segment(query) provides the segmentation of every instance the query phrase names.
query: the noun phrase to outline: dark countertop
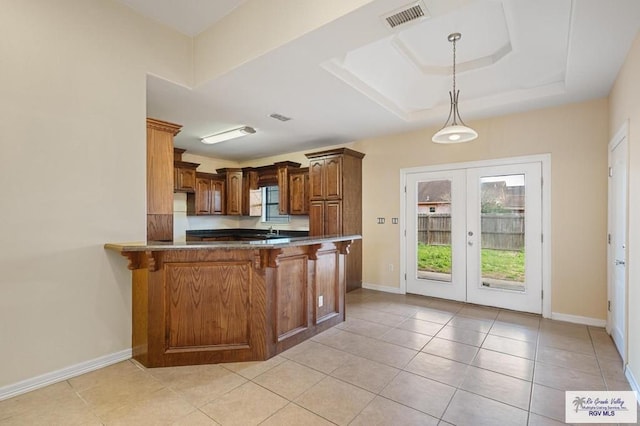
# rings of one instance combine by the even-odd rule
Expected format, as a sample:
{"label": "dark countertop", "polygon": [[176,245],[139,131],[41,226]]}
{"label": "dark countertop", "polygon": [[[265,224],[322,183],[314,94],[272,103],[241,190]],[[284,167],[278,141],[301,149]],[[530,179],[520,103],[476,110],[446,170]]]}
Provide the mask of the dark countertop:
{"label": "dark countertop", "polygon": [[270,233],[268,229],[227,228],[222,229],[194,230],[186,230],[186,236],[189,237],[208,238],[217,237],[253,238],[260,239],[275,239],[285,237],[307,237],[309,233],[308,231],[289,230],[274,230]]}
{"label": "dark countertop", "polygon": [[103,248],[121,252],[159,251],[182,250],[241,249],[249,250],[258,249],[275,249],[296,246],[302,246],[316,244],[354,240],[359,240],[363,237],[359,235],[344,235],[342,236],[335,235],[331,236],[303,237],[287,237],[264,239],[249,241],[231,241],[209,242],[194,241],[192,242],[157,242],[153,241],[143,242],[121,243],[108,243]]}

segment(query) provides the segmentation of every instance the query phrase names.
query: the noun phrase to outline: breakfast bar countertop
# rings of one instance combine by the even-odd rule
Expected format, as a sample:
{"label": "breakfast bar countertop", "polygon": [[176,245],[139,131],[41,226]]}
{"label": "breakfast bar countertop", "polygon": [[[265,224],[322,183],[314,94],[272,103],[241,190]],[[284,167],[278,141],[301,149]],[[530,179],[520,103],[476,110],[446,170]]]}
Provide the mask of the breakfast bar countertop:
{"label": "breakfast bar countertop", "polygon": [[272,238],[264,240],[244,241],[206,241],[168,242],[156,241],[138,242],[106,243],[103,248],[120,252],[157,251],[190,250],[202,250],[231,249],[236,250],[271,249],[337,242],[362,239],[361,235],[330,235],[326,236],[304,237],[294,237]]}

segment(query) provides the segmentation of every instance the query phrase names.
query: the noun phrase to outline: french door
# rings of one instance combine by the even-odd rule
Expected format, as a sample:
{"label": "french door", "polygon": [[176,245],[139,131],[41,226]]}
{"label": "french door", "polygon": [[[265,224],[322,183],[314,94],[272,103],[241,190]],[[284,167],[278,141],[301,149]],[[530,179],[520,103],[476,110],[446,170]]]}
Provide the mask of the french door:
{"label": "french door", "polygon": [[407,292],[540,314],[542,310],[542,184],[540,162],[533,162],[482,167],[455,168],[448,170],[406,173],[406,288]]}

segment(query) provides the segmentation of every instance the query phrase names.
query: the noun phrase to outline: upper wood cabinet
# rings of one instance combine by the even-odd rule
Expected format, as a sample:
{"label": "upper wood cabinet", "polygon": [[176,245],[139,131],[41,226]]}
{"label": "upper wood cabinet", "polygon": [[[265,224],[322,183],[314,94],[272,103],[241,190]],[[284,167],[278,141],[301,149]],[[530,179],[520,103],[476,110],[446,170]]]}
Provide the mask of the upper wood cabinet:
{"label": "upper wood cabinet", "polygon": [[194,194],[187,193],[187,215],[225,215],[225,207],[224,203],[225,197],[225,178],[215,174],[197,172],[196,177]]}
{"label": "upper wood cabinet", "polygon": [[289,174],[289,183],[288,187],[289,193],[289,214],[294,215],[305,215],[309,214],[309,168],[300,168],[302,169],[292,170]]}
{"label": "upper wood cabinet", "polygon": [[242,168],[243,179],[242,182],[242,216],[252,216],[251,201],[251,192],[259,189],[258,181],[259,177],[257,170],[252,167]]}
{"label": "upper wood cabinet", "polygon": [[199,165],[200,164],[182,161],[182,155],[185,151],[184,149],[174,148],[174,192],[195,192],[196,180],[196,170]]}
{"label": "upper wood cabinet", "polygon": [[290,204],[289,200],[290,196],[289,185],[289,174],[299,169],[301,163],[296,163],[287,161],[285,162],[279,162],[275,163],[277,179],[277,184],[279,191],[279,214],[283,215],[290,214]]}
{"label": "upper wood cabinet", "polygon": [[216,172],[225,176],[226,185],[225,190],[225,209],[227,215],[242,215],[243,213],[242,209],[243,191],[243,174],[242,169],[236,168],[225,168],[223,169],[217,169]]}
{"label": "upper wood cabinet", "polygon": [[343,168],[343,159],[341,155],[328,155],[317,158],[310,159],[309,171],[311,184],[310,191],[310,200],[342,199],[342,192],[343,180],[342,176]]}

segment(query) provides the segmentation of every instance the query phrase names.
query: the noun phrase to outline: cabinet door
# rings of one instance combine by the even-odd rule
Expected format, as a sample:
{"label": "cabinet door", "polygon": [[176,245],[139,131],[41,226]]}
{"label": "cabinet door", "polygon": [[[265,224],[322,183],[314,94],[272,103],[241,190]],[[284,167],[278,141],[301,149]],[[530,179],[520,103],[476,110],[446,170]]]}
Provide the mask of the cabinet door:
{"label": "cabinet door", "polygon": [[309,170],[309,178],[310,184],[309,195],[311,200],[320,200],[324,199],[324,193],[323,188],[324,184],[323,180],[323,172],[325,161],[324,159],[315,159],[310,161]]}
{"label": "cabinet door", "polygon": [[226,215],[242,215],[242,171],[237,172],[228,172],[226,175],[226,192],[225,196],[226,200]]}
{"label": "cabinet door", "polygon": [[325,163],[323,169],[324,191],[325,191],[324,195],[326,200],[333,199],[342,199],[342,156],[330,156],[325,158]]}
{"label": "cabinet door", "polygon": [[196,169],[176,168],[176,177],[175,182],[176,186],[174,189],[181,191],[194,191],[196,182]]}
{"label": "cabinet door", "polygon": [[325,201],[311,201],[309,211],[309,236],[320,236],[324,235],[325,209]]}
{"label": "cabinet door", "polygon": [[333,201],[325,201],[325,225],[324,229],[326,235],[342,235],[342,201],[338,200]]}
{"label": "cabinet door", "polygon": [[211,209],[211,180],[204,178],[197,178],[195,184],[195,215],[208,215],[212,214]]}
{"label": "cabinet door", "polygon": [[211,180],[211,213],[209,214],[224,215],[225,213],[225,181],[221,180]]}
{"label": "cabinet door", "polygon": [[308,173],[297,173],[289,175],[289,214],[294,215],[303,215],[308,214],[308,192],[309,180]]}
{"label": "cabinet door", "polygon": [[279,209],[279,214],[284,215],[289,214],[289,187],[288,170],[286,166],[284,167],[278,167],[277,172],[277,177],[279,193],[279,201],[278,205]]}
{"label": "cabinet door", "polygon": [[242,197],[242,216],[251,216],[251,192],[258,189],[258,172],[254,171],[243,171],[242,186],[243,186]]}

